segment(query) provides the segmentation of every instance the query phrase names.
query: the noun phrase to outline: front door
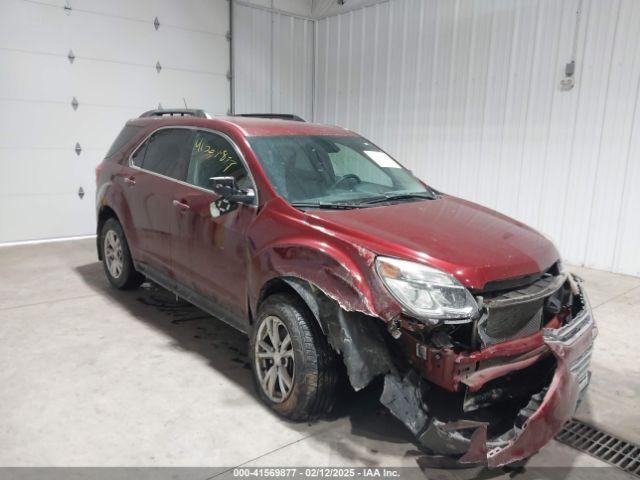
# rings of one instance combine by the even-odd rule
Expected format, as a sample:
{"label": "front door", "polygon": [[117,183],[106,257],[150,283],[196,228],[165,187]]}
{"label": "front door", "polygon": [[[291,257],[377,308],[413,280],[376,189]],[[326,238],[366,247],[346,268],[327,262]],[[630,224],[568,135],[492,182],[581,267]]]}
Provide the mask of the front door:
{"label": "front door", "polygon": [[207,301],[215,303],[218,308],[236,318],[243,318],[246,314],[246,300],[248,252],[246,233],[257,212],[256,206],[238,204],[230,211],[221,214],[214,209],[212,214],[211,204],[220,198],[211,191],[211,177],[222,176],[233,176],[240,188],[254,188],[246,167],[236,148],[225,136],[208,131],[196,131],[193,136],[189,166],[185,183],[177,186],[173,200],[175,204],[172,248],[176,278],[178,282],[194,290]]}

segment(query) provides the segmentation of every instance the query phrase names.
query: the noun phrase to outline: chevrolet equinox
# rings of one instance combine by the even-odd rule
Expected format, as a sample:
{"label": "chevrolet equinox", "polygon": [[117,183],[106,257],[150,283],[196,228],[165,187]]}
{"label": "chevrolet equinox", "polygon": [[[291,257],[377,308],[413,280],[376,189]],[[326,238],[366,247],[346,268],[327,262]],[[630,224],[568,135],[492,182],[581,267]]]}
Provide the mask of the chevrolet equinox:
{"label": "chevrolet equinox", "polygon": [[250,337],[250,359],[258,394],[279,415],[298,422],[316,419],[332,408],[340,372],[356,391],[380,379],[382,404],[411,431],[422,448],[462,464],[480,464],[496,467],[529,457],[551,439],[572,416],[590,380],[589,364],[596,326],[580,279],[567,272],[553,243],[526,225],[489,209],[433,189],[367,139],[340,127],[307,123],[290,115],[255,115],[212,118],[198,110],[154,110],[128,122],[97,169],[97,249],[109,282],[118,289],[134,289],[147,278],[241,331]]}

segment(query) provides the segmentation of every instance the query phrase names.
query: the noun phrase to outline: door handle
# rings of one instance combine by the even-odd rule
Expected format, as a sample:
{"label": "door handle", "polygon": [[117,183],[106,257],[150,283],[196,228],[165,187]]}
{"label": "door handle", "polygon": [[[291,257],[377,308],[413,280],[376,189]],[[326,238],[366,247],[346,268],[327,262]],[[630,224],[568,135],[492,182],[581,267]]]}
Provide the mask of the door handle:
{"label": "door handle", "polygon": [[134,186],[136,183],[135,178],[132,176],[128,177],[126,177],[124,178],[124,182],[130,186]]}
{"label": "door handle", "polygon": [[187,203],[179,201],[180,200],[173,200],[173,206],[178,208],[182,210],[186,210],[190,209],[190,207]]}

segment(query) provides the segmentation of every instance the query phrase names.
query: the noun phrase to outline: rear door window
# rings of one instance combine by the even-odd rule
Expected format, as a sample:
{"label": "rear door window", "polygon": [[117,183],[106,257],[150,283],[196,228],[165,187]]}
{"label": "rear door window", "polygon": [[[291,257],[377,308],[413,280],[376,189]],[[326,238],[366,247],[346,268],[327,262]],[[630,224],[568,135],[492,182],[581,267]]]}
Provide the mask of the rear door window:
{"label": "rear door window", "polygon": [[153,134],[140,148],[132,157],[133,164],[140,167],[145,170],[152,172],[171,178],[183,181],[185,180],[189,163],[193,131],[189,129],[163,129]]}

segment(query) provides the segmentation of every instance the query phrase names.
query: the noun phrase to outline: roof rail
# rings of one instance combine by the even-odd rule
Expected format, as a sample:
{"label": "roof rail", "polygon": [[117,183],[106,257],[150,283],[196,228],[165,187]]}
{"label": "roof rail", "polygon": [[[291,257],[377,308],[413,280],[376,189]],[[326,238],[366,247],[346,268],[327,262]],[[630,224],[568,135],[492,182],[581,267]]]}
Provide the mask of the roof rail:
{"label": "roof rail", "polygon": [[246,113],[244,114],[236,114],[233,116],[244,117],[264,118],[269,119],[277,119],[294,121],[305,122],[305,120],[298,116],[293,114],[264,113]]}
{"label": "roof rail", "polygon": [[156,109],[147,111],[140,115],[140,118],[152,117],[173,116],[193,116],[201,118],[209,118],[205,111],[200,109]]}

